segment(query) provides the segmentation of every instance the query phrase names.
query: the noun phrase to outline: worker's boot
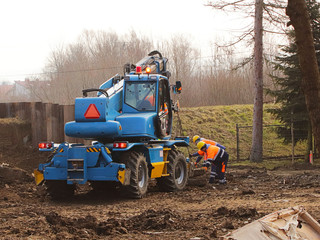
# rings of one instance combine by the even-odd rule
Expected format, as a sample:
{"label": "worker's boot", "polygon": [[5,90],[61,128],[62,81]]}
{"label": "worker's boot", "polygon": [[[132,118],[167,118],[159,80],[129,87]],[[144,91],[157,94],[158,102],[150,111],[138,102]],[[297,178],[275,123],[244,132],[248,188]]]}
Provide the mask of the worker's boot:
{"label": "worker's boot", "polygon": [[211,184],[213,184],[215,181],[215,177],[210,177],[209,182]]}
{"label": "worker's boot", "polygon": [[227,182],[225,178],[223,179],[219,179],[218,183],[219,181],[219,184],[226,184]]}

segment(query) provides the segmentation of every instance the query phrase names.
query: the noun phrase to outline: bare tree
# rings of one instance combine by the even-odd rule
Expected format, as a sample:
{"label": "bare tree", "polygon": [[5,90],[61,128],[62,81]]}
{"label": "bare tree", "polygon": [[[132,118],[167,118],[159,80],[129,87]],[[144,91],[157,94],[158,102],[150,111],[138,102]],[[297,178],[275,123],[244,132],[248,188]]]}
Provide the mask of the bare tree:
{"label": "bare tree", "polygon": [[190,40],[184,36],[179,34],[174,36],[169,40],[158,44],[158,48],[169,60],[169,67],[172,74],[172,80],[178,80],[182,82],[183,93],[181,95],[181,100],[182,106],[194,106],[194,104],[199,104],[199,101],[201,101],[201,95],[198,93],[202,92],[201,87],[201,80],[196,78],[197,71],[196,70],[196,66],[199,66],[199,61],[201,60],[199,57],[200,55],[198,50],[192,47]]}
{"label": "bare tree", "polygon": [[[254,42],[254,80],[255,84],[254,91],[253,126],[252,142],[250,156],[250,160],[254,162],[258,162],[262,161],[263,147],[262,149],[263,137],[263,62],[263,33],[267,28],[263,29],[263,9],[267,13],[266,17],[272,30],[274,26],[274,22],[281,23],[281,13],[277,10],[283,8],[283,3],[281,0],[271,1],[255,0],[255,4],[253,6],[252,1],[246,0],[235,0],[231,1],[219,0],[221,1],[209,2],[208,5],[216,9],[233,9],[233,11],[240,11],[244,12],[249,16],[254,17],[254,30],[249,25],[242,35],[235,41],[231,44],[235,44],[245,39],[252,39],[252,30],[254,34],[253,38]],[[269,32],[273,32],[270,29]]]}
{"label": "bare tree", "polygon": [[318,152],[320,152],[320,85],[320,81],[318,65],[315,51],[313,34],[312,33],[310,19],[307,8],[305,0],[288,0],[288,5],[286,11],[287,15],[290,17],[290,22],[287,24],[293,26],[295,30],[296,40],[298,49],[299,61],[303,78],[302,81],[302,88],[305,96],[306,102],[307,107],[311,121],[312,126],[312,130],[315,137],[316,147]]}
{"label": "bare tree", "polygon": [[128,62],[135,63],[143,57],[146,52],[153,50],[151,41],[144,37],[140,37],[132,30],[129,35],[119,36],[113,32],[102,32],[84,31],[79,37],[77,42],[69,45],[60,47],[53,51],[49,57],[47,66],[45,67],[46,78],[51,81],[51,98],[52,102],[64,104],[72,104],[75,98],[81,95],[81,90],[87,88],[97,87],[109,78],[118,73],[122,74],[124,64]]}

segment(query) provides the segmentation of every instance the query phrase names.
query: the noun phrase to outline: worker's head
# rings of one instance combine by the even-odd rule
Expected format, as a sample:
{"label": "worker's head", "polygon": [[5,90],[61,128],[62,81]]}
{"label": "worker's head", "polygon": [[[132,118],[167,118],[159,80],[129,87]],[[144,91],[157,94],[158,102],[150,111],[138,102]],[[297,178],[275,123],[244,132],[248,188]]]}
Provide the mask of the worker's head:
{"label": "worker's head", "polygon": [[196,135],[193,137],[193,141],[196,145],[198,142],[199,140],[200,142],[200,136]]}
{"label": "worker's head", "polygon": [[206,143],[202,141],[201,141],[197,143],[197,148],[202,151],[205,151],[206,149]]}

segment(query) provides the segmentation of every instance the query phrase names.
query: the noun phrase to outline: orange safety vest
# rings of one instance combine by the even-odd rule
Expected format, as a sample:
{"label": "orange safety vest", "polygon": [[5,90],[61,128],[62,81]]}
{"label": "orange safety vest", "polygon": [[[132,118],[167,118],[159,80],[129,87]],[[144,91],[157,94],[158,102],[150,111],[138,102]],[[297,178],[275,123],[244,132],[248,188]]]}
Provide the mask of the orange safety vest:
{"label": "orange safety vest", "polygon": [[164,103],[163,108],[163,110],[161,106],[161,111],[162,111],[166,114],[164,115],[168,115],[168,108],[166,103]]}
{"label": "orange safety vest", "polygon": [[208,160],[207,159],[207,155],[206,152],[204,152],[200,150],[199,149],[198,154],[204,157],[204,161]]}
{"label": "orange safety vest", "polygon": [[145,99],[150,102],[151,106],[154,106],[155,104],[155,99],[153,95],[149,96]]}
{"label": "orange safety vest", "polygon": [[210,159],[215,160],[218,155],[219,154],[221,150],[224,151],[223,149],[221,149],[218,147],[214,145],[210,145],[207,149],[206,152],[199,150],[198,153],[199,155],[204,156],[204,160]]}
{"label": "orange safety vest", "polygon": [[215,160],[220,152],[221,149],[219,147],[212,145],[210,145],[207,149],[206,154],[207,152],[207,159],[210,159]]}
{"label": "orange safety vest", "polygon": [[[215,142],[215,141],[203,138],[200,138],[200,141],[202,141],[206,143],[206,144],[210,144],[211,145],[216,146],[217,142]],[[207,160],[207,153],[200,150],[198,152],[199,155],[204,156],[204,160]]]}
{"label": "orange safety vest", "polygon": [[216,142],[215,141],[203,138],[200,138],[200,141],[202,141],[206,143],[207,144],[209,144],[214,146],[218,143]]}

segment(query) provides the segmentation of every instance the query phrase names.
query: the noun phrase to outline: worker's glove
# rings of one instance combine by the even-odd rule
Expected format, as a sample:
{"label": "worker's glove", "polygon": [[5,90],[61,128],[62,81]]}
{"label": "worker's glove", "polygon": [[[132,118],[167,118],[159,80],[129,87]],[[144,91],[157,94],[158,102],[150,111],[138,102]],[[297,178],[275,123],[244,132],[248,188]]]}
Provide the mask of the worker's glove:
{"label": "worker's glove", "polygon": [[194,166],[197,167],[197,162],[194,162]]}
{"label": "worker's glove", "polygon": [[191,154],[189,154],[189,158],[192,158],[194,156]]}

